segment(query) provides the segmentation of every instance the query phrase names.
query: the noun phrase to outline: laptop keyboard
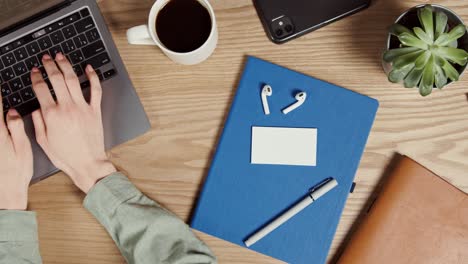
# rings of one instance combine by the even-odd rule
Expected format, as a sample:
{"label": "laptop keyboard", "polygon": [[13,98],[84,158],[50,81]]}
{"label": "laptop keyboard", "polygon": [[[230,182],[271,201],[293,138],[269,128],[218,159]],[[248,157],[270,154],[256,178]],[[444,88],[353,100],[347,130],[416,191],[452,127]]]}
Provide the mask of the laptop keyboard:
{"label": "laptop keyboard", "polygon": [[85,8],[65,18],[50,24],[34,32],[8,44],[0,47],[0,67],[1,89],[4,115],[11,108],[15,108],[22,116],[30,114],[40,107],[31,85],[30,72],[33,67],[39,68],[55,99],[55,95],[42,63],[42,58],[45,53],[54,57],[59,51],[67,56],[80,80],[82,89],[88,88],[90,84],[83,72],[87,64],[93,65],[101,81],[114,77],[116,73],[101,37],[90,14],[89,9]]}

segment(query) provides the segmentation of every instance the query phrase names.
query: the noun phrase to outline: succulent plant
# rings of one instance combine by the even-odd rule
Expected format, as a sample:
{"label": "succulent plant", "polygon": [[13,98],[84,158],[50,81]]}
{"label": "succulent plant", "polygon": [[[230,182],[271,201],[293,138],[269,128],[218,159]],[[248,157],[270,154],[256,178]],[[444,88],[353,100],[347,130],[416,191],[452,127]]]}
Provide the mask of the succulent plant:
{"label": "succulent plant", "polygon": [[400,47],[386,51],[383,56],[384,61],[392,63],[392,70],[388,75],[389,81],[396,83],[403,81],[404,86],[408,88],[418,87],[421,95],[426,96],[430,94],[434,87],[441,89],[450,81],[457,81],[460,75],[454,65],[466,66],[468,59],[468,52],[458,48],[458,39],[462,37],[466,32],[466,26],[461,24],[449,30],[448,25],[448,17],[443,11],[434,11],[429,4],[418,10],[418,17],[422,27],[415,27],[411,30],[404,26],[399,24],[394,24],[390,29],[390,33],[396,36],[400,42]]}

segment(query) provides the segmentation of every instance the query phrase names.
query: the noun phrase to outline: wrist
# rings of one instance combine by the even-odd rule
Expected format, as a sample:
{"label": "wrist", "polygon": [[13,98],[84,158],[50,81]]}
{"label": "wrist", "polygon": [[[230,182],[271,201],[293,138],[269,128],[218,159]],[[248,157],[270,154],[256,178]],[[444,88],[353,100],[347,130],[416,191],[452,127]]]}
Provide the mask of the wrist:
{"label": "wrist", "polygon": [[19,192],[15,193],[11,193],[5,192],[1,194],[0,195],[0,210],[18,210],[23,211],[27,209],[28,197],[27,190]]}
{"label": "wrist", "polygon": [[84,166],[72,176],[77,187],[87,194],[94,185],[100,180],[113,173],[117,171],[114,165],[108,160],[102,160],[100,161],[95,161],[88,164]]}

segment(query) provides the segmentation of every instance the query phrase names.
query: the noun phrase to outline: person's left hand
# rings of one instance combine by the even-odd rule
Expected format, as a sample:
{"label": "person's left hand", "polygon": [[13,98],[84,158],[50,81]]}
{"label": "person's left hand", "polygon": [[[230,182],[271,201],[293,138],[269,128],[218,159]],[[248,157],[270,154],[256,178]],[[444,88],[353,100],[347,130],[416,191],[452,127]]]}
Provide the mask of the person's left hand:
{"label": "person's left hand", "polygon": [[[28,198],[28,188],[33,175],[33,156],[30,141],[25,132],[23,120],[16,110],[10,109],[6,117],[6,123],[2,115],[0,118],[0,210],[26,210]],[[0,99],[0,109],[3,109],[2,103]]]}

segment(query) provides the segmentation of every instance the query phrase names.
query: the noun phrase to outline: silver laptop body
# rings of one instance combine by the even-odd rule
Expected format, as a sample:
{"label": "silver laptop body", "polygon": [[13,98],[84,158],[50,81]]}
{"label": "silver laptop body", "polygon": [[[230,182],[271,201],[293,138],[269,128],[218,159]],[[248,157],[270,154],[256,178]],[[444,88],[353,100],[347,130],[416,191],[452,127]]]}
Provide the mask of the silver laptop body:
{"label": "silver laptop body", "polygon": [[[0,38],[0,58],[7,55],[8,51],[5,47],[9,47],[15,56],[20,53],[14,53],[14,43],[33,36],[40,46],[46,50],[49,42],[41,39],[47,35],[51,40],[50,45],[68,50],[75,47],[74,54],[71,50],[68,54],[78,61],[84,59],[76,65],[90,61],[100,64],[99,73],[102,78],[103,94],[102,110],[106,150],[137,137],[150,129],[150,124],[140,101],[130,80],[127,72],[95,0],[54,1],[54,6],[38,14],[31,14],[27,21],[23,19],[23,24],[18,23],[14,26],[7,28],[2,28],[2,34]],[[30,115],[26,115],[24,119],[27,133],[31,139],[34,155],[34,171],[33,182],[37,182],[53,174],[58,171],[49,160],[37,144],[34,135],[34,129]],[[30,7],[42,4],[48,1],[38,0],[27,0],[23,1],[11,0],[0,0],[0,12],[9,13],[19,6],[8,6],[11,5],[22,5]],[[65,36],[72,36],[74,28],[76,30],[73,42],[61,43],[59,39],[54,39],[57,35],[49,35],[60,29]],[[99,34],[101,42],[91,47],[86,46],[93,44],[88,40],[96,37],[96,29]],[[76,13],[88,16],[87,20],[88,24],[75,20],[81,16]],[[90,21],[90,17],[95,25],[92,32],[86,28]],[[89,88],[83,88],[85,96],[89,98]],[[66,19],[67,30],[62,27],[58,28]],[[86,86],[86,79],[83,75],[79,80]],[[94,48],[101,55],[90,55]],[[80,57],[76,53],[88,55],[89,58]],[[17,65],[21,59],[21,55],[16,61]],[[24,98],[22,91],[17,94]],[[82,44],[81,52],[76,52]],[[102,54],[107,51],[108,57]],[[6,81],[2,76],[2,84]],[[9,96],[6,100],[10,102],[11,98]],[[11,87],[17,84],[10,83]],[[7,65],[3,65],[3,71]],[[17,70],[13,67],[13,73]],[[27,85],[19,85],[23,88]],[[54,52],[52,49],[47,52]],[[74,46],[75,43],[81,43]]]}

